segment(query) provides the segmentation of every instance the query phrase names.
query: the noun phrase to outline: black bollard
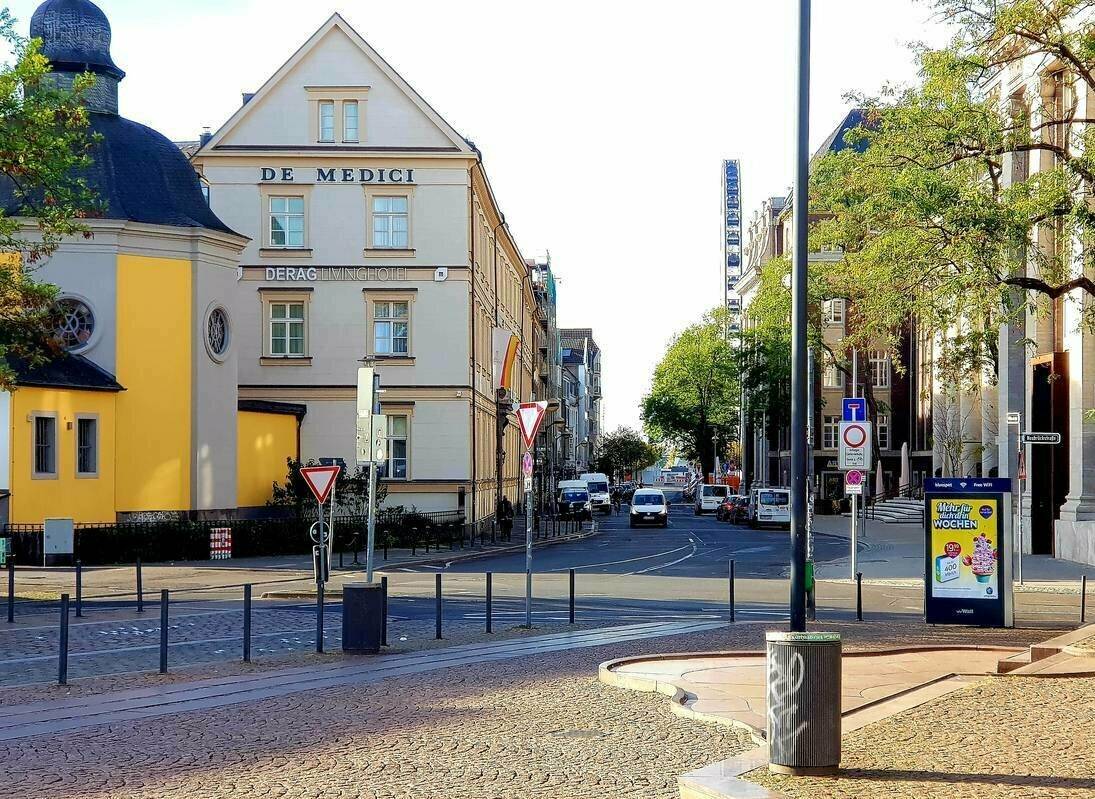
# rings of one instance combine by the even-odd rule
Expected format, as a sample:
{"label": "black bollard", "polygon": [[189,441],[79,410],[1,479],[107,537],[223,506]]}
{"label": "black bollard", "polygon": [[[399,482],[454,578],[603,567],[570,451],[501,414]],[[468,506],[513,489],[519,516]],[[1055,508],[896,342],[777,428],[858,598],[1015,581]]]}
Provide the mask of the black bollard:
{"label": "black bollard", "polygon": [[735,559],[729,560],[729,574],[728,578],[729,582],[728,590],[729,612],[729,620],[734,623],[736,615],[735,580]]}
{"label": "black bollard", "polygon": [[69,620],[69,594],[61,594],[61,600],[58,663],[58,684],[63,685],[67,684],[68,662]]}
{"label": "black bollard", "polygon": [[381,646],[387,646],[388,607],[388,576],[381,576],[381,606],[382,614],[381,637]]}
{"label": "black bollard", "polygon": [[243,662],[250,662],[251,656],[251,623],[252,619],[251,615],[252,605],[252,588],[251,584],[244,585],[243,606],[244,615],[243,620]]}
{"label": "black bollard", "polygon": [[1087,589],[1087,575],[1083,575],[1081,581],[1080,623],[1082,624],[1086,622],[1086,611]]}
{"label": "black bollard", "polygon": [[8,623],[14,623],[15,584],[15,555],[9,554],[7,558],[8,582],[7,619]]}
{"label": "black bollard", "polygon": [[168,636],[169,614],[169,591],[165,589],[161,591],[160,608],[160,650],[159,655],[160,659],[159,670],[161,674],[167,673],[168,669]]}
{"label": "black bollard", "polygon": [[575,569],[571,568],[569,571],[569,624],[575,624]]}
{"label": "black bollard", "polygon": [[863,621],[862,590],[862,572],[856,572],[856,615],[857,621]]}
{"label": "black bollard", "polygon": [[75,563],[76,587],[75,616],[78,618],[82,617],[82,566],[79,560]]}
{"label": "black bollard", "polygon": [[442,575],[439,573],[435,575],[435,636],[436,640],[442,640]]}
{"label": "black bollard", "polygon": [[492,633],[492,573],[488,572],[486,574],[486,633]]}
{"label": "black bollard", "polygon": [[324,651],[324,643],[323,639],[324,629],[324,584],[321,582],[317,582],[317,598],[316,621],[316,652],[322,654]]}
{"label": "black bollard", "polygon": [[142,570],[141,559],[137,557],[136,564],[136,582],[137,604],[137,613],[144,613],[142,577]]}

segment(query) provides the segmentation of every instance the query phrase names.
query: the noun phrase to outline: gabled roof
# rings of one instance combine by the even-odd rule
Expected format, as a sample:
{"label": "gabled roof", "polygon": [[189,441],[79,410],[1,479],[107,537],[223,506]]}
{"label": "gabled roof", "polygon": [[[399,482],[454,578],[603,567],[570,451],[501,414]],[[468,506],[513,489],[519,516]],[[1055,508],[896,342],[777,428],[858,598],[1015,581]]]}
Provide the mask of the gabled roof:
{"label": "gabled roof", "polygon": [[82,355],[64,354],[39,366],[31,367],[21,359],[8,356],[6,360],[16,375],[16,383],[21,386],[117,392],[125,390],[116,380],[114,376]]}
{"label": "gabled roof", "polygon": [[864,141],[859,141],[852,145],[845,141],[845,134],[852,130],[863,126],[866,121],[865,110],[856,108],[850,111],[818,149],[811,160],[816,159],[830,152],[835,153],[848,149],[853,149],[859,153],[865,152],[868,143]]}
{"label": "gabled roof", "polygon": [[337,11],[281,66],[245,104],[240,107],[199,152],[216,149],[232,130],[277,87],[286,76],[317,47],[327,34],[336,29],[341,30],[377,67],[386,76],[431,120],[452,143],[454,150],[472,155],[474,151],[466,139],[462,136],[429,105],[402,77],[388,62],[384,60]]}

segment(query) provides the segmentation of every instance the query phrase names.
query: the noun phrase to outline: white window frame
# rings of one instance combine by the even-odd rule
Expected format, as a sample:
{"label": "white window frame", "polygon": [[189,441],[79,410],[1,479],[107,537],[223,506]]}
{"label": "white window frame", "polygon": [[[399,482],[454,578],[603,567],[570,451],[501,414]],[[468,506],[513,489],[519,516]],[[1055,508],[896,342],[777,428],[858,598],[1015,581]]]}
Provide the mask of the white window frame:
{"label": "white window frame", "polygon": [[881,414],[877,416],[876,427],[876,438],[880,450],[890,450],[891,448],[889,425],[889,420],[888,415]]}
{"label": "white window frame", "polygon": [[[271,194],[267,196],[267,230],[268,244],[271,248],[288,249],[304,249],[307,245],[307,204],[304,195]],[[279,244],[274,242],[274,218],[280,219],[285,239],[284,243]],[[291,235],[296,232],[291,230],[291,220],[300,218],[300,243],[291,243]],[[300,202],[300,212],[291,210],[290,202],[295,200]],[[277,201],[286,201],[285,210],[275,210],[274,206]]]}
{"label": "white window frame", "polygon": [[842,325],[845,321],[845,300],[842,298],[835,298],[824,301],[824,310],[825,324],[830,325]]}
{"label": "white window frame", "polygon": [[[32,412],[30,416],[32,425],[31,434],[31,461],[32,479],[59,479],[59,421],[57,412]],[[52,424],[52,437],[50,457],[50,470],[39,471],[38,466],[39,436],[39,420],[50,420]]]}
{"label": "white window frame", "polygon": [[[394,413],[386,411],[388,419],[386,480],[405,481],[410,480],[410,450],[411,428],[411,414],[406,412]],[[396,419],[403,419],[405,423],[405,433],[400,436],[396,436],[393,431]],[[394,455],[394,444],[398,441],[403,441],[405,446],[404,457],[397,459]],[[395,476],[395,463],[399,459],[403,462],[403,476]]]}
{"label": "white window frame", "polygon": [[[370,225],[369,236],[370,248],[376,250],[405,250],[410,248],[410,197],[405,194],[370,195]],[[402,201],[405,205],[405,211],[382,211],[377,208],[379,201]],[[385,234],[388,238],[388,243],[384,244],[378,243],[378,236],[377,225],[380,220],[384,221],[387,228]],[[400,231],[394,231],[395,221],[402,219],[404,230]],[[395,236],[397,232],[403,235],[402,244],[396,241]]]}
{"label": "white window frame", "polygon": [[[342,106],[343,134],[343,143],[360,143],[360,103],[356,100],[344,100]],[[353,124],[351,128],[349,110],[353,108]]]}
{"label": "white window frame", "polygon": [[826,364],[823,373],[823,388],[830,389],[844,389],[844,374],[836,363],[830,362]]}
{"label": "white window frame", "polygon": [[[336,105],[334,100],[325,99],[318,102],[318,141],[322,143],[335,143],[337,123],[335,114],[336,110]],[[330,110],[330,132],[327,136],[324,129],[325,111]]]}
{"label": "white window frame", "polygon": [[838,448],[840,416],[832,415],[823,415],[822,434],[822,449],[832,450]]}
{"label": "white window frame", "polygon": [[[308,358],[308,304],[305,300],[296,298],[284,298],[272,297],[265,300],[267,357],[280,358]],[[291,352],[291,342],[295,337],[290,335],[289,325],[298,323],[302,325],[301,347],[302,351],[298,353]],[[274,324],[286,324],[285,334],[277,338],[284,341],[285,352],[279,353],[275,351],[275,343]],[[274,317],[274,307],[285,306],[285,317]],[[292,315],[292,307],[298,305],[302,308],[299,316]]]}
{"label": "white window frame", "polygon": [[890,359],[888,353],[881,351],[871,351],[869,356],[870,374],[870,378],[872,382],[872,386],[876,388],[890,388]]}
{"label": "white window frame", "polygon": [[[100,451],[100,426],[98,414],[77,414],[75,418],[75,473],[77,478],[95,478],[99,477]],[[88,470],[81,468],[81,426],[89,422],[92,426],[92,441],[90,446],[92,462],[92,468]]]}
{"label": "white window frame", "polygon": [[[411,332],[411,316],[412,302],[408,299],[371,299],[373,316],[372,320],[373,354],[380,356],[393,356],[397,357],[410,356]],[[405,336],[395,336],[395,326],[402,323],[406,326]],[[405,306],[406,312],[402,317],[396,315],[395,310],[396,305]],[[401,351],[396,349],[395,344],[396,340],[405,340],[405,349]],[[388,328],[388,335],[381,337],[379,333],[379,328],[385,324]],[[388,342],[388,349],[382,350],[379,343],[383,340]],[[380,311],[381,306],[385,306],[383,316]]]}

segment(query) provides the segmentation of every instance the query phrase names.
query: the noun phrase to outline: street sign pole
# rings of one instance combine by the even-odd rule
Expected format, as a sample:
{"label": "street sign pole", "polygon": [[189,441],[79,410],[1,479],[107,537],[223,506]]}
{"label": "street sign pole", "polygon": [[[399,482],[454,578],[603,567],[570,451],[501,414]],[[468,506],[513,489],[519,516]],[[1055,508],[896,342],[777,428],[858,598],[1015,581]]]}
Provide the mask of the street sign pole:
{"label": "street sign pole", "polygon": [[528,630],[532,628],[532,566],[533,550],[532,546],[533,534],[531,493],[528,489],[531,478],[531,474],[526,478],[525,485],[526,542],[526,549],[525,626]]}
{"label": "street sign pole", "polygon": [[369,490],[368,499],[369,503],[367,524],[366,583],[373,583],[376,514],[375,503],[377,476],[377,464],[372,460],[369,464]]}
{"label": "street sign pole", "polygon": [[530,630],[532,626],[532,569],[533,563],[532,540],[532,511],[531,494],[534,459],[531,452],[548,406],[547,401],[519,404],[517,411],[518,423],[526,451],[522,463],[522,469],[524,476],[524,492],[526,523],[526,569],[525,592],[525,627]]}
{"label": "street sign pole", "polygon": [[1016,517],[1014,527],[1015,535],[1012,536],[1017,572],[1017,578],[1019,585],[1023,585],[1023,484],[1025,480],[1025,467],[1021,434],[1021,414],[1017,412],[1009,412],[1007,416],[1008,428],[1015,427],[1017,449],[1016,472],[1015,479],[1018,492]]}

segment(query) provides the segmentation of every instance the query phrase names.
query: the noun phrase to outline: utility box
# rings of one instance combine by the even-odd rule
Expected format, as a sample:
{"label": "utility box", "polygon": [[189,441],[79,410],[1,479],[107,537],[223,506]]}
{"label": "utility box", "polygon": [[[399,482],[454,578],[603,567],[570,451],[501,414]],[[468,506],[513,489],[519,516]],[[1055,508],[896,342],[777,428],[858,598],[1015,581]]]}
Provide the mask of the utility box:
{"label": "utility box", "polygon": [[43,566],[71,566],[74,562],[74,520],[70,518],[44,519],[43,548]]}
{"label": "utility box", "polygon": [[356,654],[374,654],[380,651],[383,622],[383,593],[381,583],[345,583],[343,591],[342,634],[342,648],[344,652]]}

